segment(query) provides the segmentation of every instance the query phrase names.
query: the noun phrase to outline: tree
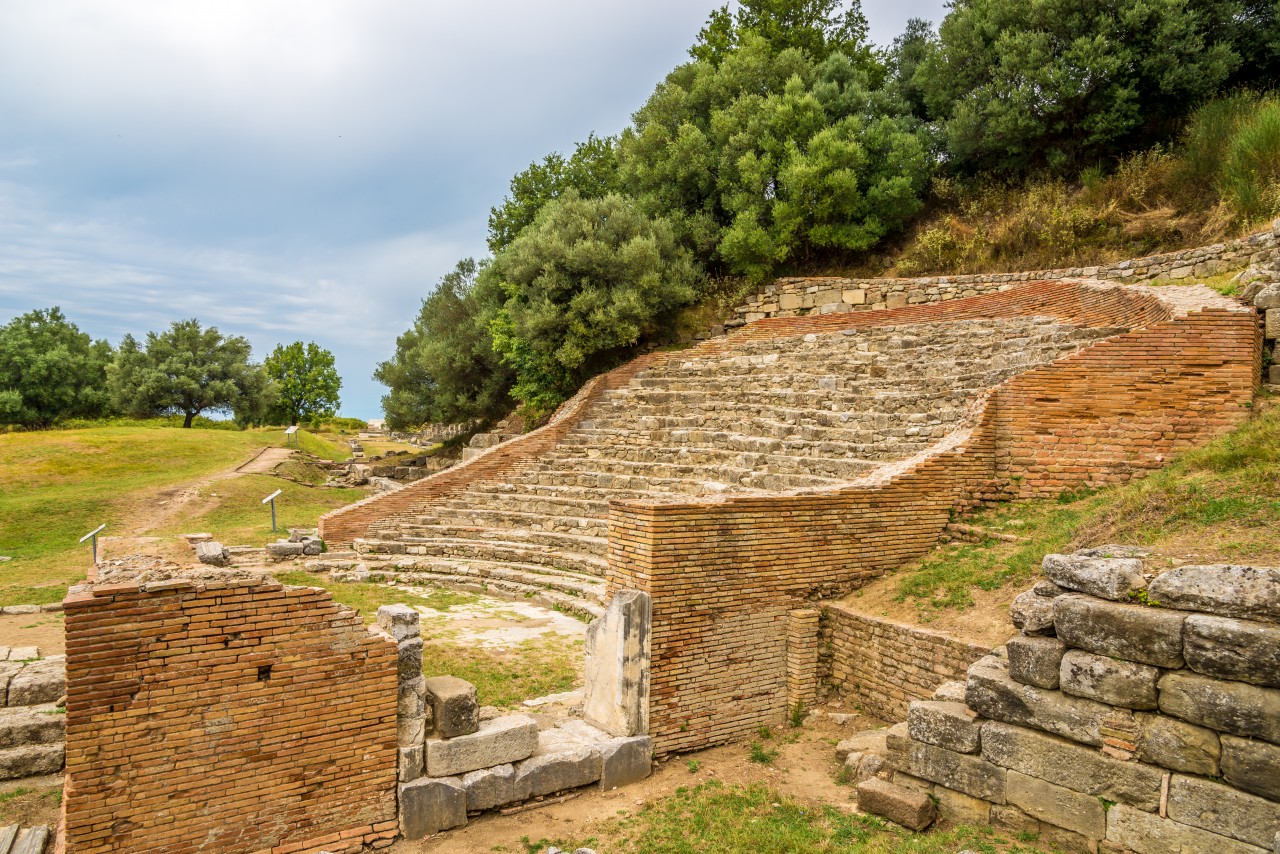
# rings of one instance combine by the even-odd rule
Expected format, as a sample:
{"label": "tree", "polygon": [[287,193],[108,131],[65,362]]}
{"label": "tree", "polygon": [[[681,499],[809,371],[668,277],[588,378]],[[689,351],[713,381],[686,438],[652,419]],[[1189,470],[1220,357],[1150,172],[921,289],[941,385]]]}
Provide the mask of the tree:
{"label": "tree", "polygon": [[515,375],[494,350],[490,326],[506,297],[488,265],[477,264],[473,259],[463,259],[439,284],[423,304],[413,326],[398,338],[393,358],[378,365],[373,378],[390,388],[381,403],[391,429],[410,429],[426,423],[457,424],[473,421],[491,421],[507,413],[514,404],[509,394]]}
{"label": "tree", "polygon": [[247,339],[238,336],[224,337],[214,326],[204,330],[196,319],[176,321],[163,333],[147,332],[145,349],[130,335],[125,336],[108,371],[108,386],[112,399],[121,410],[139,417],[176,413],[184,415],[184,428],[189,428],[195,416],[205,411],[231,412],[254,385],[253,373],[258,369],[249,364],[251,348]]}
{"label": "tree", "polygon": [[336,370],[332,353],[312,342],[294,342],[288,345],[278,345],[263,363],[266,373],[274,382],[278,406],[283,410],[291,425],[295,425],[302,419],[314,416],[332,417],[340,405],[339,393],[341,380]]}
{"label": "tree", "polygon": [[734,14],[725,6],[713,11],[689,53],[695,59],[716,65],[741,46],[747,34],[763,38],[776,53],[791,48],[803,50],[815,61],[821,61],[835,51],[850,50],[866,52],[867,23],[858,0],[846,5],[845,0],[742,0]]}
{"label": "tree", "polygon": [[612,366],[636,343],[656,333],[678,308],[691,302],[698,292],[703,275],[687,250],[679,245],[671,225],[663,219],[646,217],[631,200],[613,193],[600,199],[582,199],[573,191],[545,206],[535,221],[495,258],[492,269],[508,298],[492,323],[493,347],[515,371],[514,397],[543,412],[572,395],[585,379]]}
{"label": "tree", "polygon": [[107,413],[109,400],[106,388],[106,366],[111,359],[110,346],[104,341],[94,341],[65,318],[59,307],[31,311],[16,318],[0,329],[0,422],[31,427],[46,427],[63,417],[99,417]]}

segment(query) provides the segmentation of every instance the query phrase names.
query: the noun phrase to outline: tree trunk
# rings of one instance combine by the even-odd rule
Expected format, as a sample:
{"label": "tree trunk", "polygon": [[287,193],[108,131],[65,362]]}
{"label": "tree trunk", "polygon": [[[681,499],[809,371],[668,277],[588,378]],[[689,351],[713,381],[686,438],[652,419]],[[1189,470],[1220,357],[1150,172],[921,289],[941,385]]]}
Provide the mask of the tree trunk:
{"label": "tree trunk", "polygon": [[194,412],[187,412],[184,419],[183,428],[191,428],[194,417],[198,413]]}

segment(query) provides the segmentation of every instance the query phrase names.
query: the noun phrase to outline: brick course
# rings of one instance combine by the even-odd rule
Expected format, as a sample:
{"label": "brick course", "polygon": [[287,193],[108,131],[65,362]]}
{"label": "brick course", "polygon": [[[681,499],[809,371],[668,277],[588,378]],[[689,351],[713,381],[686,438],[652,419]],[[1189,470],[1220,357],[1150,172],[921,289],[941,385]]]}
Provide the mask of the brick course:
{"label": "brick course", "polygon": [[65,599],[68,666],[67,713],[66,853],[128,852],[272,852],[355,851],[365,844],[387,844],[396,834],[396,657],[394,643],[367,633],[357,612],[334,603],[326,591],[244,579],[225,582],[167,582],[150,592],[146,585],[112,584],[76,592]]}

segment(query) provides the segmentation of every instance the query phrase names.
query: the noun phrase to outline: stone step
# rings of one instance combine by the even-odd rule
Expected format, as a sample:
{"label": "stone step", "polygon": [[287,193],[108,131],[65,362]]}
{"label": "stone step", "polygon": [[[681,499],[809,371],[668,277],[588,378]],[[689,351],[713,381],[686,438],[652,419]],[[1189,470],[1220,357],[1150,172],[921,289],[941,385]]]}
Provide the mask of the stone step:
{"label": "stone step", "polygon": [[434,557],[497,562],[513,562],[553,568],[569,568],[595,575],[603,575],[607,570],[607,561],[598,555],[562,551],[546,546],[530,543],[454,538],[400,536],[393,542],[404,549],[395,548],[388,540],[365,542],[365,548],[376,554],[404,554],[411,557]]}
{"label": "stone step", "polygon": [[16,837],[8,851],[8,854],[43,854],[50,838],[51,832],[49,826],[39,826],[31,828],[23,829]]}
{"label": "stone step", "polygon": [[[464,506],[434,505],[427,511],[431,514],[414,517],[413,523],[422,525],[465,526],[484,527],[493,530],[517,530],[544,531],[574,535],[580,534],[595,539],[604,539],[607,535],[607,502],[598,502],[605,506],[599,517],[592,518],[566,514],[560,515],[535,509],[544,501],[549,503],[553,500],[537,496],[512,493],[499,496],[488,495],[485,507],[469,502]],[[496,505],[508,500],[512,506],[533,508],[529,510],[512,510]]]}
{"label": "stone step", "polygon": [[592,621],[604,613],[606,607],[598,600],[575,596],[557,590],[507,579],[477,577],[473,575],[453,575],[445,573],[413,572],[372,572],[370,580],[389,580],[394,579],[413,584],[432,584],[513,601],[527,601]]}
{"label": "stone step", "polygon": [[[853,478],[824,475],[802,470],[803,466],[796,466],[790,471],[763,470],[726,464],[706,465],[679,461],[675,454],[670,455],[671,462],[637,462],[619,458],[564,456],[554,452],[543,457],[537,469],[540,475],[551,474],[558,479],[562,477],[570,482],[594,475],[603,475],[657,486],[659,491],[668,488],[682,492],[696,491],[700,484],[739,484],[769,490],[839,484]],[[755,483],[765,477],[772,481],[768,486]]]}
{"label": "stone step", "polygon": [[55,744],[65,741],[66,716],[51,703],[41,705],[0,708],[0,749],[9,749],[38,744]]}
{"label": "stone step", "polygon": [[[677,466],[727,467],[754,472],[812,474],[845,479],[849,471],[877,467],[879,463],[854,455],[829,456],[821,455],[815,445],[789,443],[797,447],[794,452],[738,450],[683,444],[676,447],[628,446],[607,448],[596,446],[574,446],[556,450],[542,458],[544,463],[558,462],[560,467],[571,466],[575,461],[606,459],[635,465],[657,463],[660,459]],[[782,440],[765,440],[760,446],[781,448]]]}
{"label": "stone step", "polygon": [[517,583],[535,588],[551,590],[581,598],[602,602],[606,585],[600,577],[588,573],[571,570],[556,570],[536,564],[442,558],[416,559],[408,564],[400,563],[395,566],[395,577],[403,578],[405,574],[424,574],[482,579]]}
{"label": "stone step", "polygon": [[515,526],[493,528],[488,526],[432,523],[425,524],[411,522],[396,524],[397,539],[408,537],[428,539],[432,538],[465,539],[527,544],[572,553],[601,556],[607,553],[607,541],[606,537],[525,529]]}

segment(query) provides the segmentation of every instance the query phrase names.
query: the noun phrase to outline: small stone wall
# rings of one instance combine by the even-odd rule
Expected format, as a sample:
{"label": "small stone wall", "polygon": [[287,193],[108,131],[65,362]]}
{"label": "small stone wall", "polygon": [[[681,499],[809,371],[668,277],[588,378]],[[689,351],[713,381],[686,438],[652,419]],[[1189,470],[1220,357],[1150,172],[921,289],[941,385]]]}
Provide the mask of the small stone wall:
{"label": "small stone wall", "polygon": [[843,696],[856,702],[864,712],[888,721],[905,720],[910,701],[928,698],[944,682],[963,678],[969,666],[989,652],[987,647],[956,639],[942,633],[859,614],[843,602],[824,603],[830,634],[827,640],[832,646],[831,687]]}
{"label": "small stone wall", "polygon": [[140,852],[246,854],[255,851],[352,853],[368,843],[381,848],[396,838],[396,646],[366,631],[357,612],[334,603],[326,590],[286,587],[258,576],[210,573],[196,577],[75,587],[65,601],[67,650],[67,778],[64,798],[66,854],[125,851]]}
{"label": "small stone wall", "polygon": [[1093,852],[1271,854],[1280,844],[1280,567],[1186,566],[1149,580],[1142,560],[1131,550],[1106,547],[1069,556],[1048,555],[1043,566],[1049,579],[1024,596],[1015,614],[1026,632],[969,669],[962,702],[946,699],[912,704],[905,727],[891,732],[887,745],[895,783],[924,788],[963,821],[988,821],[1069,850]]}
{"label": "small stone wall", "polygon": [[879,278],[861,279],[837,277],[783,278],[773,281],[744,305],[736,308],[727,326],[738,326],[765,318],[887,309],[953,300],[1006,290],[1018,284],[1033,281],[1091,278],[1135,284],[1160,279],[1182,280],[1195,276],[1207,276],[1265,261],[1278,243],[1279,227],[1233,241],[1125,261],[1109,265],[1001,274],[978,274],[909,278]]}

